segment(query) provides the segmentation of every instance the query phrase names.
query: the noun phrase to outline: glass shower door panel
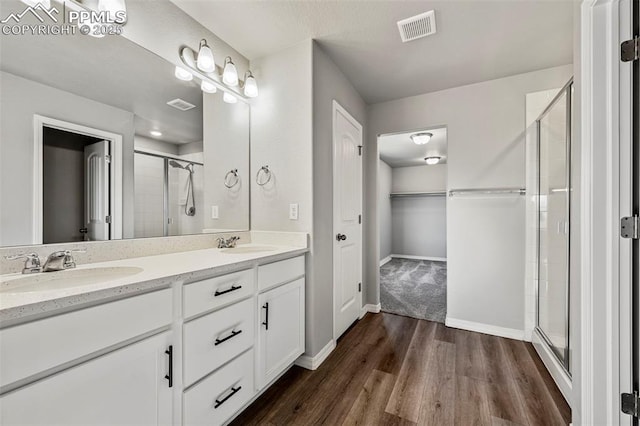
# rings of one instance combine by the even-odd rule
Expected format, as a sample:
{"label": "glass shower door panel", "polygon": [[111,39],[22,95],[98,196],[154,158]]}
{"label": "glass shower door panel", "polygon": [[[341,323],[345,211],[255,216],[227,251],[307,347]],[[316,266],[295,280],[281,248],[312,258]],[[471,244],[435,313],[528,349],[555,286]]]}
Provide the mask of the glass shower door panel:
{"label": "glass shower door panel", "polygon": [[570,193],[569,170],[568,98],[565,92],[539,121],[539,258],[538,281],[538,327],[547,339],[552,349],[564,365],[568,367],[568,279],[569,257],[569,197]]}
{"label": "glass shower door panel", "polygon": [[134,158],[134,196],[135,200],[134,209],[134,235],[137,238],[148,237],[158,237],[164,235],[164,184],[165,164],[164,159],[143,154],[135,153]]}

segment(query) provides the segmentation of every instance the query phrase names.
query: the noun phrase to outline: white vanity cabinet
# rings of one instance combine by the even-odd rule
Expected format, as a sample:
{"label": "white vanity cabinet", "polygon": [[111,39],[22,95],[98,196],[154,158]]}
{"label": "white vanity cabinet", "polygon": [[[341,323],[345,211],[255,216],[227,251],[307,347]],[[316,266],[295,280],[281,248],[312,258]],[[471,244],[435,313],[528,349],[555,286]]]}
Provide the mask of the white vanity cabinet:
{"label": "white vanity cabinet", "polygon": [[169,359],[165,352],[171,343],[170,332],[164,332],[76,366],[2,396],[0,400],[0,423],[7,425],[27,424],[32,425],[123,425],[127,424],[144,425],[170,425],[172,421],[172,389],[168,387]]}
{"label": "white vanity cabinet", "polygon": [[258,339],[258,384],[261,389],[274,380],[305,351],[305,281],[304,277],[305,269],[304,256],[291,259],[259,267],[258,274],[259,289],[267,289],[258,295],[259,317],[260,321]]}

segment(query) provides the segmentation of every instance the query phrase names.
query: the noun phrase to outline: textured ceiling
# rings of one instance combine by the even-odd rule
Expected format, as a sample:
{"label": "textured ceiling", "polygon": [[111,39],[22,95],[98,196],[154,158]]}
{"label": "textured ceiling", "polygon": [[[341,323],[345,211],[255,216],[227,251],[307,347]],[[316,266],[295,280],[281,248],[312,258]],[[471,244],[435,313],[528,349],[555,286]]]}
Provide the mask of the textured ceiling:
{"label": "textured ceiling", "polygon": [[[572,63],[573,0],[500,0],[394,1],[293,1],[233,1],[171,0],[178,6],[249,59],[256,59],[310,38],[317,40],[368,103],[373,103],[415,95],[560,65]],[[398,34],[397,21],[431,9],[436,11],[437,34],[404,44]]]}
{"label": "textured ceiling", "polygon": [[420,131],[414,131],[398,134],[380,136],[378,142],[380,158],[392,167],[422,166],[426,164],[424,158],[430,156],[437,156],[442,157],[440,164],[445,164],[447,155],[447,128],[442,128],[423,130],[434,135],[426,145],[416,145],[410,138],[411,135]]}

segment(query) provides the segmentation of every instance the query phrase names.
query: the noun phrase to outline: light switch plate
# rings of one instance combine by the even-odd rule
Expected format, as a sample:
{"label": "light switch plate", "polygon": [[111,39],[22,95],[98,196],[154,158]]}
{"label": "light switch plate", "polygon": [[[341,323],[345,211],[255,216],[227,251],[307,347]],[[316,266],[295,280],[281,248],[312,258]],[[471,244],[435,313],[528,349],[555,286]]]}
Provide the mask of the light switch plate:
{"label": "light switch plate", "polygon": [[298,215],[299,217],[298,210],[298,204],[296,203],[294,204],[290,204],[289,207],[289,219],[292,220],[298,220]]}
{"label": "light switch plate", "polygon": [[218,206],[211,206],[211,218],[214,219],[219,219],[219,210]]}

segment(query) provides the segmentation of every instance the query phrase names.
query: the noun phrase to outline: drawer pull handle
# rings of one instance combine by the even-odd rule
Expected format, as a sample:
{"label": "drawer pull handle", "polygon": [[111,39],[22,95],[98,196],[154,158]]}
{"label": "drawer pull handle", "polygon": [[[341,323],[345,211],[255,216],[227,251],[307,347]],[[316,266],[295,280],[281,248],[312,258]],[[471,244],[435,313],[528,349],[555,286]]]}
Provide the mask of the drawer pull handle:
{"label": "drawer pull handle", "polygon": [[230,335],[222,339],[216,338],[214,345],[215,346],[216,346],[238,335],[242,333],[242,330],[233,330]]}
{"label": "drawer pull handle", "polygon": [[268,330],[269,328],[269,304],[267,301],[262,307],[264,310],[265,308],[265,321],[261,323],[263,324],[261,325],[265,325],[265,329]]}
{"label": "drawer pull handle", "polygon": [[231,388],[231,392],[227,396],[220,400],[216,399],[215,402],[214,409],[216,409],[224,403],[239,391],[242,389],[242,385],[237,387],[233,387]]}
{"label": "drawer pull handle", "polygon": [[225,294],[228,293],[241,289],[243,287],[240,285],[238,286],[232,285],[229,289],[221,291],[216,290],[214,294],[214,297],[220,296]]}
{"label": "drawer pull handle", "polygon": [[168,373],[164,378],[168,380],[168,386],[170,389],[173,385],[173,347],[171,344],[165,352],[166,355],[168,355]]}

